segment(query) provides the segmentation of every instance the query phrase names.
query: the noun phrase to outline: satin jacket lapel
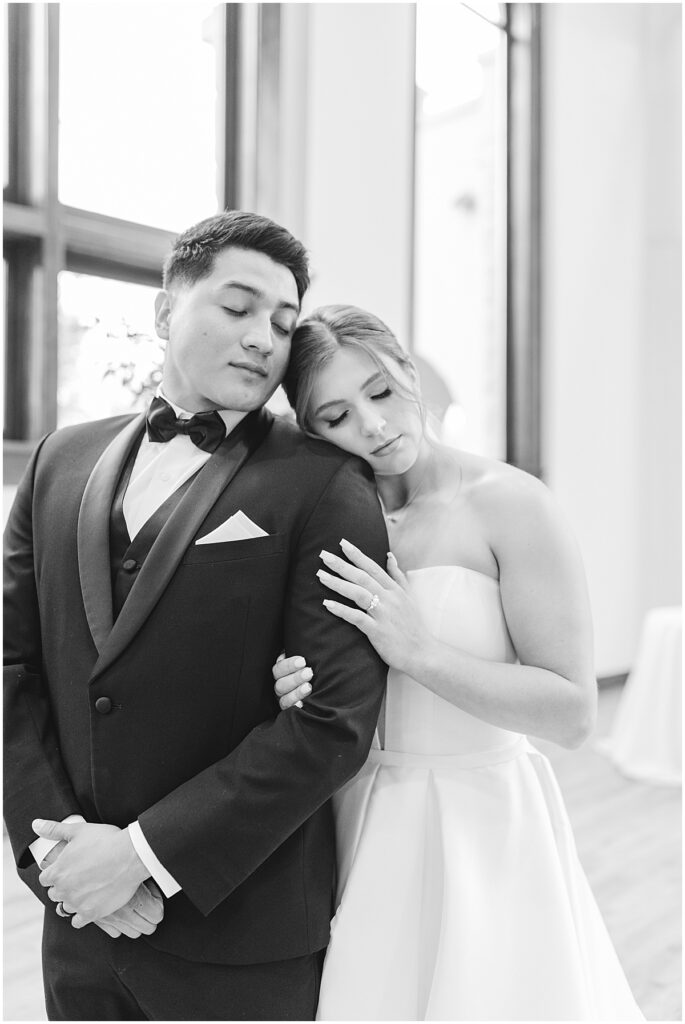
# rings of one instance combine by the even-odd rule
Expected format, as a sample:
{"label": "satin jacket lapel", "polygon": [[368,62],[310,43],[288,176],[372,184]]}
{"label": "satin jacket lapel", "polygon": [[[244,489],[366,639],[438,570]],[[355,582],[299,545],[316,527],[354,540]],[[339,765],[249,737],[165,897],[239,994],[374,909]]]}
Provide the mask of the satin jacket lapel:
{"label": "satin jacket lapel", "polygon": [[151,613],[178,567],[188,547],[211,509],[245,461],[262,442],[273,424],[273,418],[268,411],[262,409],[246,417],[205,464],[161,530],[145,561],[118,617],[100,653],[91,680],[102,673],[123,651],[133,639]]}
{"label": "satin jacket lapel", "polygon": [[78,562],[82,596],[88,624],[96,647],[100,653],[112,628],[113,616],[109,540],[110,510],[120,473],[129,452],[144,424],[144,414],[134,418],[110,443],[96,464],[89,478],[84,491],[79,512],[77,532]]}

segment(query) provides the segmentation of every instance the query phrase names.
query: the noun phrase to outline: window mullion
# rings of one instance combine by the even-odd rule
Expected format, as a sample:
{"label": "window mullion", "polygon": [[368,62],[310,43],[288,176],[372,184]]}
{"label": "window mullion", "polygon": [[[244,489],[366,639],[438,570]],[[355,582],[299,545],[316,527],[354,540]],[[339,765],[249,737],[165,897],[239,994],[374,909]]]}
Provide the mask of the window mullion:
{"label": "window mullion", "polygon": [[8,98],[9,120],[8,155],[8,184],[5,190],[5,199],[15,203],[29,203],[31,199],[32,162],[31,145],[31,132],[26,130],[33,116],[31,100],[32,56],[32,22],[33,12],[30,4],[23,3],[8,4]]}
{"label": "window mullion", "polygon": [[540,333],[540,200],[541,126],[539,77],[540,71],[540,4],[509,4],[508,103],[508,142],[507,343],[507,461],[537,476],[542,476],[540,429],[541,406],[540,383],[541,342]]}
{"label": "window mullion", "polygon": [[219,206],[223,209],[236,208],[238,204],[240,163],[237,142],[240,130],[241,47],[240,42],[241,5],[234,3],[223,4],[224,24],[224,43],[218,78],[220,85],[217,140],[218,186]]}
{"label": "window mullion", "polygon": [[6,318],[5,376],[8,385],[5,394],[4,429],[7,438],[20,440],[29,436],[28,410],[28,396],[30,392],[30,376],[31,340],[33,333],[32,317],[35,304],[36,268],[39,262],[39,246],[36,242],[22,241],[5,245],[7,263],[6,290],[7,299]]}
{"label": "window mullion", "polygon": [[259,27],[257,89],[258,116],[257,121],[257,148],[256,185],[259,208],[266,215],[278,218],[280,207],[280,144],[281,118],[280,106],[281,36],[281,5],[274,3],[259,4]]}
{"label": "window mullion", "polygon": [[65,249],[58,197],[59,67],[59,4],[47,3],[42,8],[46,41],[43,53],[43,71],[46,101],[45,120],[45,144],[39,169],[40,173],[47,230],[43,241],[42,264],[40,276],[40,311],[31,340],[31,361],[28,428],[30,438],[36,438],[56,427],[57,419],[58,317],[58,277],[65,264]]}
{"label": "window mullion", "polygon": [[83,269],[90,263],[94,270],[107,266],[114,270],[120,268],[116,276],[128,279],[132,271],[135,279],[144,279],[154,284],[160,284],[162,264],[172,245],[176,233],[70,207],[61,206],[61,218],[67,263],[70,269]]}

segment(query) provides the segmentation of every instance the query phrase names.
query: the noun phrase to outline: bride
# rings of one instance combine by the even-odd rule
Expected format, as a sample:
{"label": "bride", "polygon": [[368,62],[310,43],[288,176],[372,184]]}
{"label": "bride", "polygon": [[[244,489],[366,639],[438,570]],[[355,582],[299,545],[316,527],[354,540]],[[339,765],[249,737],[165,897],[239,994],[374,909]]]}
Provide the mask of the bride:
{"label": "bride", "polygon": [[[596,708],[592,629],[582,563],[573,537],[545,487],[534,477],[500,462],[442,446],[427,436],[414,366],[387,327],[373,315],[348,305],[318,308],[296,330],[285,387],[302,429],[366,460],[373,468],[393,550],[382,567],[341,538],[339,552],[321,552],[320,584],[325,608],[364,633],[391,669],[376,739],[364,769],[335,796],[339,895],[322,980],[318,1020],[642,1020],[581,867],[558,786],[547,760],[527,741],[526,733],[574,748],[592,732]],[[283,709],[305,699],[317,679],[293,651],[273,668]]]}

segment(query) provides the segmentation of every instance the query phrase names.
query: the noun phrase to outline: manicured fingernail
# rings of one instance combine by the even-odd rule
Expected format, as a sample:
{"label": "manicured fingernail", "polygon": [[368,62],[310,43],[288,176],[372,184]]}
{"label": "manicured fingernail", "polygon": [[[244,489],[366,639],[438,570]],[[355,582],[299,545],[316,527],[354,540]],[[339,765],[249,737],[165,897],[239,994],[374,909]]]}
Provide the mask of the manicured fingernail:
{"label": "manicured fingernail", "polygon": [[341,546],[346,546],[355,550],[357,550],[355,546],[344,538],[340,541]]}
{"label": "manicured fingernail", "polygon": [[308,695],[312,690],[312,686],[307,683],[301,687],[301,691],[302,695]]}
{"label": "manicured fingernail", "polygon": [[302,668],[306,665],[305,659],[297,655],[294,660],[294,664],[297,669]]}
{"label": "manicured fingernail", "polygon": [[387,554],[387,558],[396,561],[396,559],[393,553],[392,552],[388,552]]}
{"label": "manicured fingernail", "polygon": [[32,822],[32,827],[34,831],[37,829],[41,828],[45,825],[45,821],[42,819],[34,819]]}
{"label": "manicured fingernail", "polygon": [[334,556],[329,552],[325,550],[322,550],[319,557],[326,561],[332,559]]}
{"label": "manicured fingernail", "polygon": [[324,599],[322,602],[324,606],[325,606],[328,608],[332,602],[329,600]]}
{"label": "manicured fingernail", "polygon": [[313,670],[310,668],[305,668],[302,672],[302,678],[305,680],[311,680],[313,676]]}
{"label": "manicured fingernail", "polygon": [[298,701],[296,702],[295,702],[294,706],[299,708],[303,708],[303,703],[302,701]]}

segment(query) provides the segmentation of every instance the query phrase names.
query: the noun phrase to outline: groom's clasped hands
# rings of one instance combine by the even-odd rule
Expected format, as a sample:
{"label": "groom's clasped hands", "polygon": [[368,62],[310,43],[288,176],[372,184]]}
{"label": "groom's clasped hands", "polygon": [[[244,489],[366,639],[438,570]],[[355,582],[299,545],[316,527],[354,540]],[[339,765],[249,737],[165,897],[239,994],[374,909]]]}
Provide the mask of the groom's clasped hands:
{"label": "groom's clasped hands", "polygon": [[93,922],[114,939],[124,934],[135,939],[141,934],[152,934],[164,916],[164,906],[161,894],[152,879],[145,880],[147,872],[134,849],[127,832],[114,826],[81,822],[65,823],[35,819],[32,829],[41,837],[58,842],[42,862],[39,882],[47,891],[48,897],[55,903],[58,915],[70,917],[72,926],[80,929]]}

